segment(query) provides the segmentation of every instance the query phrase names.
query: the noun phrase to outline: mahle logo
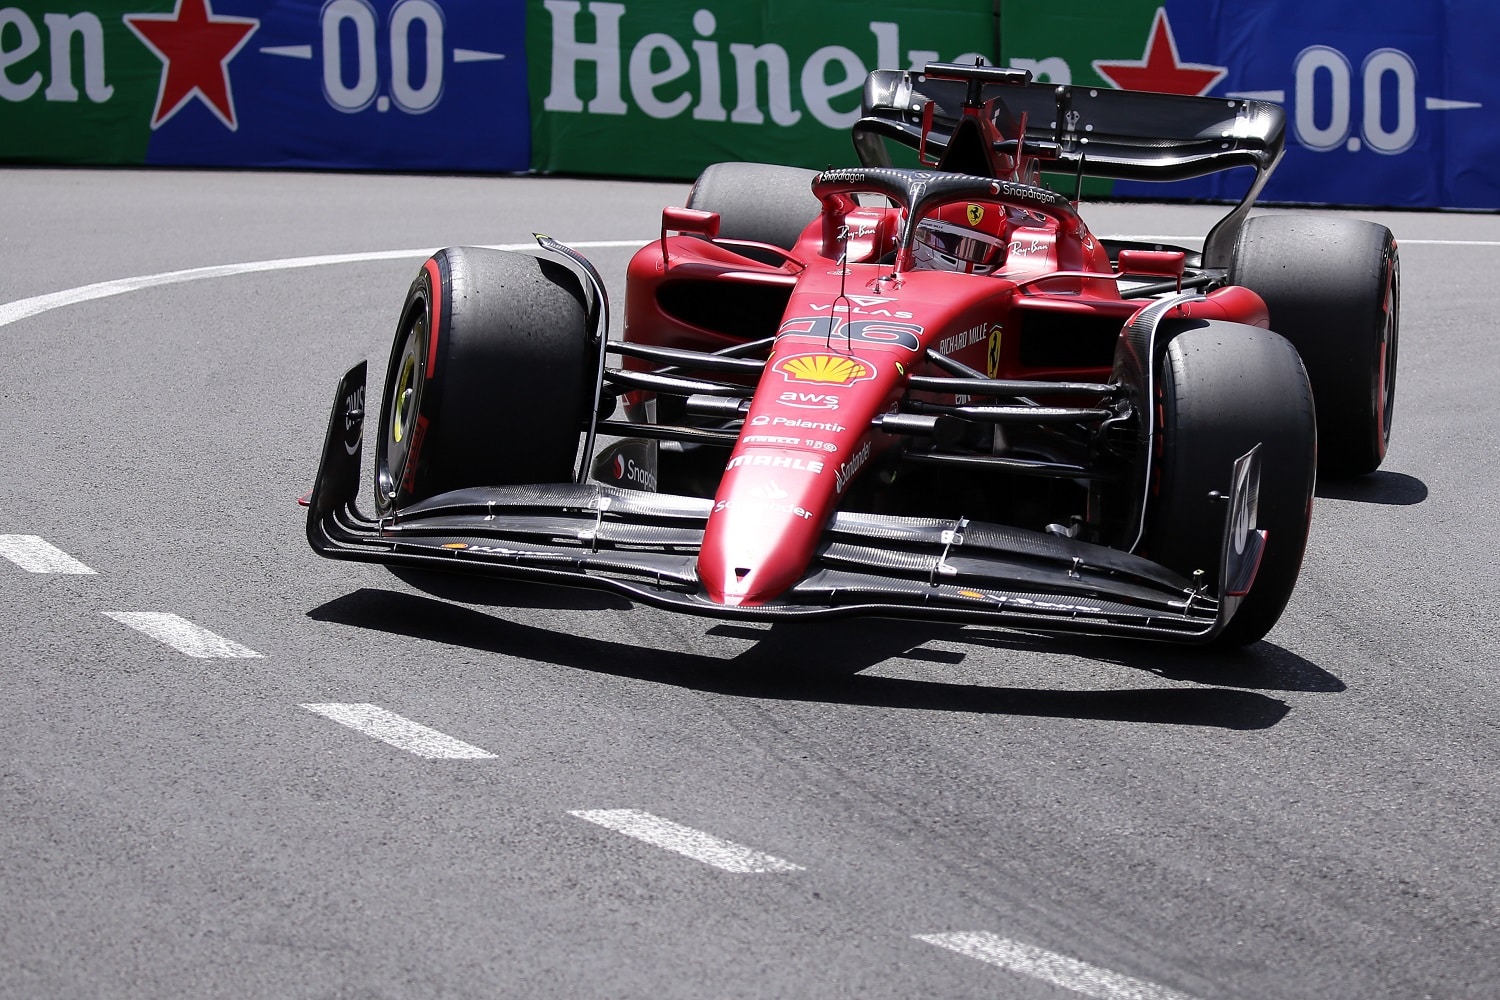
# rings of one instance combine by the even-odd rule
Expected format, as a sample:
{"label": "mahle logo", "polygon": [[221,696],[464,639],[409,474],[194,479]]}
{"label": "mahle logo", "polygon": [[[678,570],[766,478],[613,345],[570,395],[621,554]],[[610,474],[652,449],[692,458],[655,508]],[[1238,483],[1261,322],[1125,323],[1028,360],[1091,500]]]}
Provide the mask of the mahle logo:
{"label": "mahle logo", "polygon": [[[551,82],[543,106],[546,111],[600,115],[626,115],[634,107],[654,119],[672,119],[690,113],[693,120],[758,125],[796,126],[805,112],[829,129],[847,129],[860,117],[857,97],[851,110],[837,110],[862,88],[869,71],[878,68],[919,68],[941,57],[937,50],[912,49],[902,53],[898,23],[872,20],[866,26],[870,36],[859,51],[836,43],[819,47],[795,68],[785,46],[774,42],[719,38],[718,18],[708,8],[695,11],[689,24],[664,24],[661,13],[642,3],[639,7],[656,26],[674,30],[646,32],[626,53],[622,46],[622,25],[631,15],[625,3],[545,0],[551,31]],[[594,96],[585,102],[579,94],[579,71],[591,66],[596,83]],[[951,56],[956,61],[989,60],[986,54],[969,52]]]}

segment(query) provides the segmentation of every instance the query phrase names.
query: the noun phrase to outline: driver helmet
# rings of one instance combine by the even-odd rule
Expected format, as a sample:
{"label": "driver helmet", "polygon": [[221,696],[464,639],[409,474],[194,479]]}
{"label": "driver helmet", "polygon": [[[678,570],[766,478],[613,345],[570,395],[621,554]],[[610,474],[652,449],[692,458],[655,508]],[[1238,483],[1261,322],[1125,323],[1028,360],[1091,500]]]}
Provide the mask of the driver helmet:
{"label": "driver helmet", "polygon": [[1005,263],[1007,245],[1006,232],[1007,213],[1002,206],[970,202],[957,202],[937,208],[918,223],[912,245],[915,269],[940,270],[982,275],[991,274]]}

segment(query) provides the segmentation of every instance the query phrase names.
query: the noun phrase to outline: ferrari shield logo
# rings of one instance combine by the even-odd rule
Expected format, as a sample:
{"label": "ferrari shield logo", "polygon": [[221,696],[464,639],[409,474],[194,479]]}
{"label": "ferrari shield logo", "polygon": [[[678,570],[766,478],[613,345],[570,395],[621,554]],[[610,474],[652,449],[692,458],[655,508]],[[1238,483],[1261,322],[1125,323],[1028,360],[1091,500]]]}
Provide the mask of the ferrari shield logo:
{"label": "ferrari shield logo", "polygon": [[987,357],[987,373],[989,378],[996,378],[1000,370],[1001,360],[1002,327],[998,323],[989,330]]}
{"label": "ferrari shield logo", "polygon": [[983,206],[971,203],[967,205],[967,220],[971,226],[978,226],[984,216],[985,212]]}

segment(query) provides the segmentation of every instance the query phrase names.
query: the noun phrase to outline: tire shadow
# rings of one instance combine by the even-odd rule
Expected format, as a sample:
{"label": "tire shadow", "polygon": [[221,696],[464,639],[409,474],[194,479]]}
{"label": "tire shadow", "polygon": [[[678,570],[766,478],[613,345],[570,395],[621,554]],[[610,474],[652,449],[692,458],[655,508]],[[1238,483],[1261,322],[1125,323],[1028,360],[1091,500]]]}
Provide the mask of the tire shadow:
{"label": "tire shadow", "polygon": [[1315,497],[1376,504],[1404,506],[1420,504],[1428,498],[1428,487],[1421,479],[1401,473],[1385,471],[1379,471],[1366,476],[1346,479],[1318,480],[1315,492]]}
{"label": "tire shadow", "polygon": [[[1196,726],[1232,730],[1262,730],[1274,726],[1290,711],[1286,703],[1255,690],[1342,690],[1342,684],[1309,686],[1306,669],[1331,677],[1274,645],[1263,653],[1250,652],[1238,685],[1193,688],[1165,687],[1100,691],[987,686],[861,675],[861,671],[898,656],[957,663],[963,654],[918,648],[933,640],[995,648],[1032,649],[1088,656],[1146,670],[1166,679],[1206,680],[1201,653],[1189,678],[1187,659],[1175,666],[1161,656],[1163,648],[1121,654],[1118,643],[1074,643],[950,625],[878,619],[856,619],[809,624],[776,624],[765,630],[718,624],[709,633],[756,639],[755,645],[731,658],[649,647],[538,628],[424,596],[363,588],[308,611],[311,619],[605,674],[729,696],[986,715],[1028,716]],[[1303,680],[1286,681],[1288,659],[1295,662],[1290,672]]]}

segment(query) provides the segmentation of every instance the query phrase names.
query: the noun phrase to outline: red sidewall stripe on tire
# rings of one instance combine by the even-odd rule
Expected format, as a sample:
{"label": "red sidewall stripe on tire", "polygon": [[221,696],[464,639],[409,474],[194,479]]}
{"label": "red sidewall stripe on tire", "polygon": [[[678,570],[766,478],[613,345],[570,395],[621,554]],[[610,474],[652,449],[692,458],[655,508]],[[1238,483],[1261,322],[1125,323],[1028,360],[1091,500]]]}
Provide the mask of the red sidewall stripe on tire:
{"label": "red sidewall stripe on tire", "polygon": [[443,279],[436,258],[428,258],[424,265],[429,279],[429,297],[431,313],[429,328],[429,339],[426,363],[426,379],[430,381],[437,359],[437,351],[441,328],[442,314],[442,299]]}

